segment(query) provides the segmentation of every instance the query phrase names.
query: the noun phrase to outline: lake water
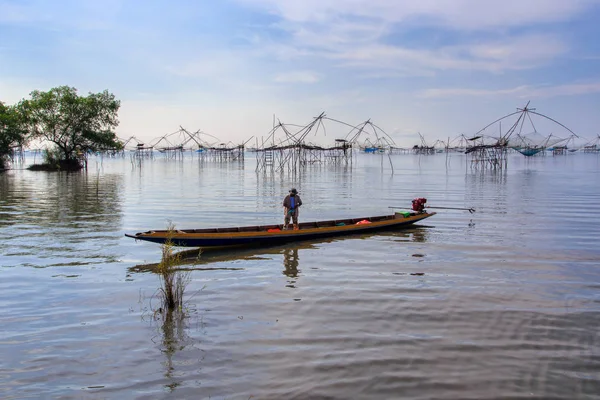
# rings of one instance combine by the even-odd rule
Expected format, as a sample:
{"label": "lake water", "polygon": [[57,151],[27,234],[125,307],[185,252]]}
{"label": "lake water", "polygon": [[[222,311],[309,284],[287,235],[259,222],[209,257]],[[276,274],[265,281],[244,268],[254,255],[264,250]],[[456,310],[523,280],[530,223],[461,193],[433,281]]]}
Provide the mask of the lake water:
{"label": "lake water", "polygon": [[[505,172],[471,170],[464,155],[392,155],[393,174],[387,156],[358,154],[351,167],[313,165],[297,173],[257,173],[252,152],[243,163],[210,163],[188,154],[182,159],[155,158],[138,163],[129,158],[90,158],[87,173],[45,173],[17,169],[0,174],[0,398],[135,399],[583,399],[600,398],[600,157],[596,154],[532,157],[511,154]],[[184,319],[155,316],[159,279],[150,265],[160,260],[161,246],[124,237],[124,233],[166,228],[171,221],[178,229],[282,223],[282,200],[291,187],[297,187],[303,200],[301,221],[387,214],[390,206],[409,208],[413,197],[426,197],[430,206],[475,207],[475,212],[445,210],[407,230],[204,256],[192,263]]]}

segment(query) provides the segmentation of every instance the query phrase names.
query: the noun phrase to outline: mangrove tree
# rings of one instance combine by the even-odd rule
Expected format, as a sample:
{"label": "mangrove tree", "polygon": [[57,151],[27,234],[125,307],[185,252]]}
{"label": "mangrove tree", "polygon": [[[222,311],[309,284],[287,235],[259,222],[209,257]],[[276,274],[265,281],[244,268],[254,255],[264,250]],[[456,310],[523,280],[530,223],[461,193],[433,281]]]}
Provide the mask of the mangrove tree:
{"label": "mangrove tree", "polygon": [[36,90],[30,93],[31,98],[22,100],[18,105],[19,110],[25,118],[28,132],[31,138],[49,142],[53,144],[55,148],[48,151],[46,157],[47,168],[52,169],[75,170],[82,168],[87,153],[109,150],[120,150],[122,146],[113,130],[118,124],[117,114],[120,107],[120,103],[113,94],[106,90],[99,93],[90,93],[86,96],[79,96],[76,88],[65,86],[60,86],[45,92]]}

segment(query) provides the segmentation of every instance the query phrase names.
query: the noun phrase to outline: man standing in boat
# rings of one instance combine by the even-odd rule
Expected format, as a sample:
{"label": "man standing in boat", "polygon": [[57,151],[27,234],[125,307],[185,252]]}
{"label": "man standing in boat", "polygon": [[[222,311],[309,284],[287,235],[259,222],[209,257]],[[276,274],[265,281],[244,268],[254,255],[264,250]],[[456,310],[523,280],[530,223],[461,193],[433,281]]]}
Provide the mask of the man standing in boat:
{"label": "man standing in boat", "polygon": [[289,229],[288,228],[291,217],[293,224],[293,230],[299,230],[298,223],[299,207],[303,204],[298,194],[297,189],[293,188],[289,191],[289,195],[286,196],[283,202],[284,211],[285,213],[283,230]]}

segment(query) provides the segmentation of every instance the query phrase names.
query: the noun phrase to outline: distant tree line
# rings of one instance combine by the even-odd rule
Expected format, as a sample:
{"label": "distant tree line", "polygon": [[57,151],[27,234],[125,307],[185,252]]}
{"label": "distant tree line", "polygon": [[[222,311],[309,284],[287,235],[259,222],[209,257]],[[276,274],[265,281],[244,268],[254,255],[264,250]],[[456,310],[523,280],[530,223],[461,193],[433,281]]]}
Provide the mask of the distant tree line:
{"label": "distant tree line", "polygon": [[6,105],[0,101],[0,170],[6,169],[15,148],[23,147],[34,140],[44,141],[52,145],[45,153],[42,169],[55,170],[78,170],[82,168],[86,153],[110,150],[122,150],[122,143],[118,140],[114,130],[118,125],[117,117],[121,102],[106,90],[99,93],[90,93],[86,96],[79,96],[75,88],[61,85],[46,92],[36,90],[30,93],[30,98],[22,100],[14,105]]}

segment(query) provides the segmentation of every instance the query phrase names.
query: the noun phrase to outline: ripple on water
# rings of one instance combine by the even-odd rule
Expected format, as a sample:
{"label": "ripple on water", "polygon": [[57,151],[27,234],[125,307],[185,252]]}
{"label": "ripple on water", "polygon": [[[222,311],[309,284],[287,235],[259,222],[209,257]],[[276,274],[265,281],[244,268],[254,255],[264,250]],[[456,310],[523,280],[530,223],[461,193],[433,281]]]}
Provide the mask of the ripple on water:
{"label": "ripple on water", "polygon": [[[286,398],[543,399],[598,398],[600,383],[598,260],[600,197],[597,160],[585,157],[524,160],[511,158],[511,168],[502,173],[469,170],[463,155],[417,157],[393,156],[395,174],[382,171],[379,157],[357,157],[353,169],[314,168],[294,177],[287,174],[256,174],[252,157],[243,165],[202,163],[197,158],[144,160],[139,166],[130,159],[92,159],[93,174],[36,174],[25,170],[0,175],[0,305],[3,311],[0,332],[0,397],[5,398]],[[170,220],[178,227],[234,226],[281,222],[281,200],[292,185],[299,189],[304,202],[302,220],[316,220],[386,213],[389,206],[410,205],[411,198],[425,196],[431,206],[475,207],[476,213],[443,210],[414,229],[256,250],[202,256],[184,265],[192,270],[187,299],[188,317],[183,320],[154,315],[160,281],[154,273],[161,247],[124,238],[123,233],[166,227]]]}

